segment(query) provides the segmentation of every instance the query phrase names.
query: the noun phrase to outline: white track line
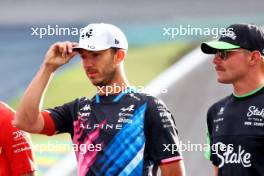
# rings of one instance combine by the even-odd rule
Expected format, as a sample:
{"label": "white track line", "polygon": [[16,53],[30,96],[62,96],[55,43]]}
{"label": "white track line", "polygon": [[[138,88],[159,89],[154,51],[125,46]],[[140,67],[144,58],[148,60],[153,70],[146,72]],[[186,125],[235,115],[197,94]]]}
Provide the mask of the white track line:
{"label": "white track line", "polygon": [[75,154],[74,152],[70,152],[69,154],[52,167],[49,169],[47,173],[45,173],[45,176],[68,176],[75,171],[77,167],[77,163]]}
{"label": "white track line", "polygon": [[207,56],[201,52],[200,47],[198,47],[191,52],[186,55],[173,65],[166,70],[166,71],[161,74],[155,79],[148,84],[145,89],[146,91],[147,92],[154,96],[158,96],[162,91],[163,90],[168,88],[173,84],[184,77],[184,76],[190,72],[196,67],[202,63],[207,59],[208,59],[208,56]]}

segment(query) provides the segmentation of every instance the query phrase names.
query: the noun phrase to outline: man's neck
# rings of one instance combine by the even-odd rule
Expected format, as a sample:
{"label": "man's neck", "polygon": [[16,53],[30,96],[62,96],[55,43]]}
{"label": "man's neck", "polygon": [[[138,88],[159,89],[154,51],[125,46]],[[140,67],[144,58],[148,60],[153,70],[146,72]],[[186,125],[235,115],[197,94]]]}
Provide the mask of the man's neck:
{"label": "man's neck", "polygon": [[234,90],[234,94],[237,96],[242,96],[250,93],[264,86],[264,79],[256,81],[252,80],[247,82],[234,83],[233,86]]}

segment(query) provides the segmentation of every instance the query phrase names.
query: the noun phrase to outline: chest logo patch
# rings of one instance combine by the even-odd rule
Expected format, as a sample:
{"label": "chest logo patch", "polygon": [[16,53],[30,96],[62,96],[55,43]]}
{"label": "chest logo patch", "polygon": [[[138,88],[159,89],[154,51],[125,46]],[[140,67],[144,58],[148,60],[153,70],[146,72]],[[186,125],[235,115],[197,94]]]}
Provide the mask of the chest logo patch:
{"label": "chest logo patch", "polygon": [[250,106],[248,109],[248,111],[246,115],[247,115],[247,119],[244,123],[244,125],[248,126],[263,127],[264,127],[264,108],[259,108],[255,106]]}
{"label": "chest logo patch", "polygon": [[91,114],[91,108],[90,104],[87,104],[81,108],[78,113],[79,117],[82,121],[87,121],[87,119]]}
{"label": "chest logo patch", "polygon": [[263,118],[264,118],[264,108],[260,109],[255,106],[250,106],[248,109],[247,117],[255,116],[259,116]]}
{"label": "chest logo patch", "polygon": [[119,117],[118,122],[121,123],[132,123],[132,119],[129,118],[132,117],[134,112],[134,109],[135,105],[133,104],[131,105],[130,106],[121,108],[119,113],[118,114]]}
{"label": "chest logo patch", "polygon": [[224,112],[224,106],[223,108],[222,106],[217,114],[218,115],[222,115]]}

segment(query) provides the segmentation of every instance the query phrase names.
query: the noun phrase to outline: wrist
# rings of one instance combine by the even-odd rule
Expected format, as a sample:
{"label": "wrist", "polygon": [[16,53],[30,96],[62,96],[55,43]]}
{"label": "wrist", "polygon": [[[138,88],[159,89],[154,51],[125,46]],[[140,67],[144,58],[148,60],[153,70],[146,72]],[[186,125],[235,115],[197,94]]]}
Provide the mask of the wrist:
{"label": "wrist", "polygon": [[56,71],[58,67],[55,66],[50,64],[44,63],[43,63],[41,67],[41,70],[43,70],[43,72],[51,74],[55,72]]}

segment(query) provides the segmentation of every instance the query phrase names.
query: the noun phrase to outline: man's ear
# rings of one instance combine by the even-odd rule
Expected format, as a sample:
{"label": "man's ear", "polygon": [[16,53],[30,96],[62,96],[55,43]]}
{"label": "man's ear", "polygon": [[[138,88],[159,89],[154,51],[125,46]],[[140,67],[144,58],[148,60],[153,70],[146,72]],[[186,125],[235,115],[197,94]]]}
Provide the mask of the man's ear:
{"label": "man's ear", "polygon": [[115,63],[119,64],[120,63],[124,60],[125,56],[125,54],[126,54],[124,50],[120,49],[116,52],[116,54]]}
{"label": "man's ear", "polygon": [[250,66],[253,66],[257,64],[258,63],[260,63],[262,58],[261,59],[261,55],[259,51],[252,51],[251,53],[251,57],[249,62]]}

